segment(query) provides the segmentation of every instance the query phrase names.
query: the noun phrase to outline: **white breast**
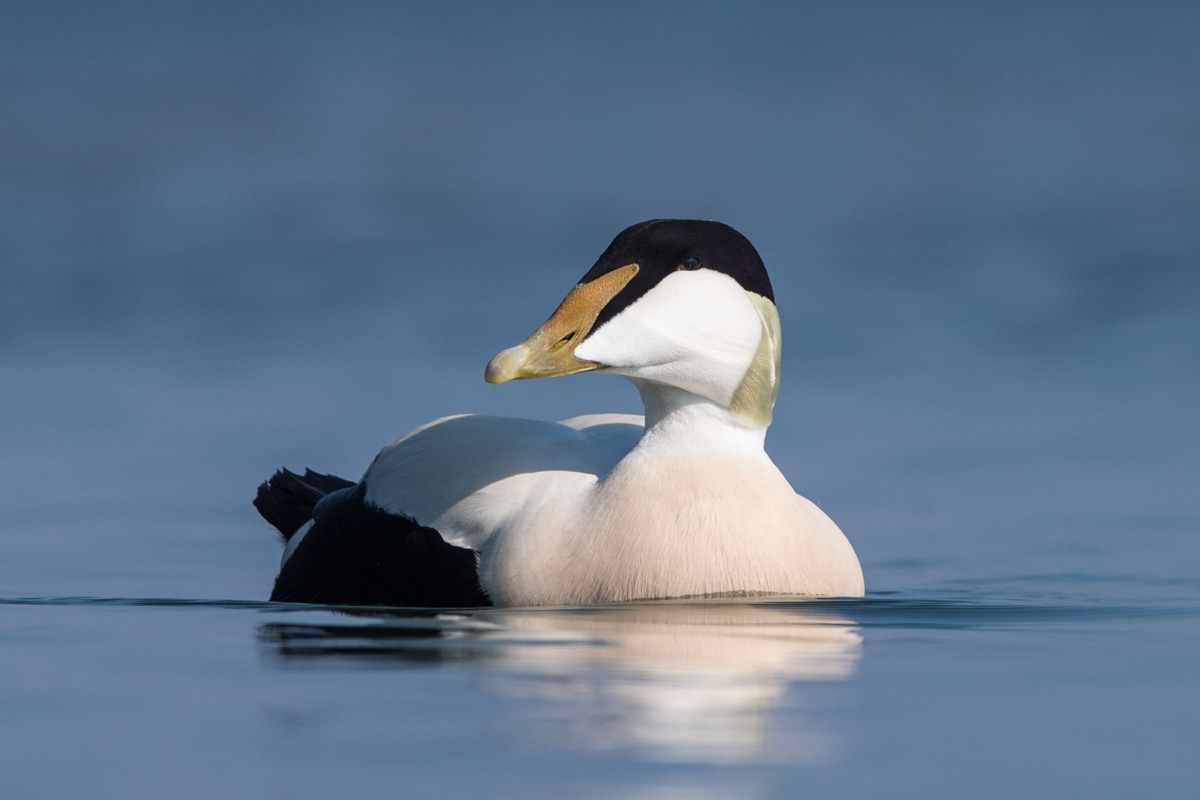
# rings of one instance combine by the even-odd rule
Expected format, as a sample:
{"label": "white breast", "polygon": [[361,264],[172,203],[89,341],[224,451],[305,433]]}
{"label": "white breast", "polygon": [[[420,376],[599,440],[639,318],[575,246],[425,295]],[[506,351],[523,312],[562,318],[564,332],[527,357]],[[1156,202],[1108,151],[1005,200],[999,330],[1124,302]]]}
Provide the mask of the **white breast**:
{"label": "white breast", "polygon": [[760,459],[707,460],[639,458],[636,451],[562,514],[543,515],[542,508],[492,537],[483,553],[483,579],[490,595],[499,603],[517,605],[595,603],[625,600],[746,592],[821,595],[862,595],[863,581],[857,559],[841,531],[820,509],[794,492],[764,453]]}

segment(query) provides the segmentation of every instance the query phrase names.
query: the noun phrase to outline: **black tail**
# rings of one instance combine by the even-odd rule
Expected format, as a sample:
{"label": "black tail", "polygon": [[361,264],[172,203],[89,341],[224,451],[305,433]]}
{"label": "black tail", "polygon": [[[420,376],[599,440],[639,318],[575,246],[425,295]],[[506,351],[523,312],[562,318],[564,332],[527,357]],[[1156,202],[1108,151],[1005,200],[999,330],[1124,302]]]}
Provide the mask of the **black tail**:
{"label": "black tail", "polygon": [[284,468],[276,472],[270,479],[259,486],[253,503],[263,518],[278,530],[287,542],[307,522],[312,519],[314,507],[319,500],[334,491],[354,486],[354,482],[332,475],[317,473],[307,469],[302,477]]}

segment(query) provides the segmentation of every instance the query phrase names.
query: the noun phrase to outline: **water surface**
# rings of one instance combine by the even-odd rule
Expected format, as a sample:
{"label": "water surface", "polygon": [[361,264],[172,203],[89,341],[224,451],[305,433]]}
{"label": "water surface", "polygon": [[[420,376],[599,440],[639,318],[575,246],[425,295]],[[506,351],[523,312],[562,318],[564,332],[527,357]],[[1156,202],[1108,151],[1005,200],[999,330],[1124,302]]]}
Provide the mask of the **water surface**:
{"label": "water surface", "polygon": [[[1180,797],[1192,781],[1198,698],[1190,672],[1200,651],[1200,609],[1193,604],[1038,603],[875,593],[860,601],[669,602],[566,609],[495,609],[455,612],[318,608],[264,603],[151,599],[28,598],[0,604],[5,637],[6,785],[22,796],[147,796],[158,793],[317,796],[325,792],[371,793],[383,789],[406,796],[771,797],[835,790],[857,795],[997,796],[1031,790],[1116,796],[1139,790]],[[58,767],[45,770],[51,742]]]}

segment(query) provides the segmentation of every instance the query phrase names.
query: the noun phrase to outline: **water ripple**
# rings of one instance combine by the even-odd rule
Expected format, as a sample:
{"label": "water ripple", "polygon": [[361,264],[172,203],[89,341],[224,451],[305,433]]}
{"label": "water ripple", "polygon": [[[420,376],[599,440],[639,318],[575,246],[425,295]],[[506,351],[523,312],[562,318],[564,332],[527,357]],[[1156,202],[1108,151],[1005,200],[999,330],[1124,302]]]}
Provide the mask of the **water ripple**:
{"label": "water ripple", "polygon": [[0,597],[0,606],[48,606],[201,608],[279,612],[338,612],[360,618],[434,620],[443,627],[447,621],[484,617],[502,619],[525,614],[553,614],[566,616],[599,615],[609,616],[635,609],[660,609],[662,614],[719,614],[722,609],[761,608],[797,615],[795,621],[810,624],[847,624],[868,627],[984,628],[1064,623],[1191,617],[1200,616],[1200,602],[1149,603],[1075,602],[1050,602],[1043,596],[1006,596],[998,598],[977,592],[942,592],[930,594],[872,591],[865,598],[779,598],[736,600],[726,598],[655,601],[588,606],[542,608],[430,609],[298,604],[250,600],[141,597],[36,596],[30,597]]}

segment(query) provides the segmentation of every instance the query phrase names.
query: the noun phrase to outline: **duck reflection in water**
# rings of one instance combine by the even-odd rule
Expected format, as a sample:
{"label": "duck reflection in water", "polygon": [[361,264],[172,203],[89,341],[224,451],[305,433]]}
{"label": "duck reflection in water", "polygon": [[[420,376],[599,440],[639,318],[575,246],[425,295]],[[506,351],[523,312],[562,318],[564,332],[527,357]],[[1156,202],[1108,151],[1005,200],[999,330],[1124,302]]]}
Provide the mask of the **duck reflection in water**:
{"label": "duck reflection in water", "polygon": [[[504,734],[536,735],[552,747],[580,749],[629,749],[652,760],[719,763],[821,763],[836,759],[842,746],[837,731],[821,730],[819,708],[838,702],[828,687],[853,675],[862,656],[862,638],[856,626],[826,605],[797,602],[753,602],[706,601],[640,603],[559,609],[491,609],[461,613],[374,611],[321,624],[268,623],[259,629],[267,654],[294,666],[306,663],[361,665],[468,663],[484,671],[486,691],[521,702],[503,705],[505,718],[495,722]],[[772,724],[772,717],[787,714],[786,725]]]}

